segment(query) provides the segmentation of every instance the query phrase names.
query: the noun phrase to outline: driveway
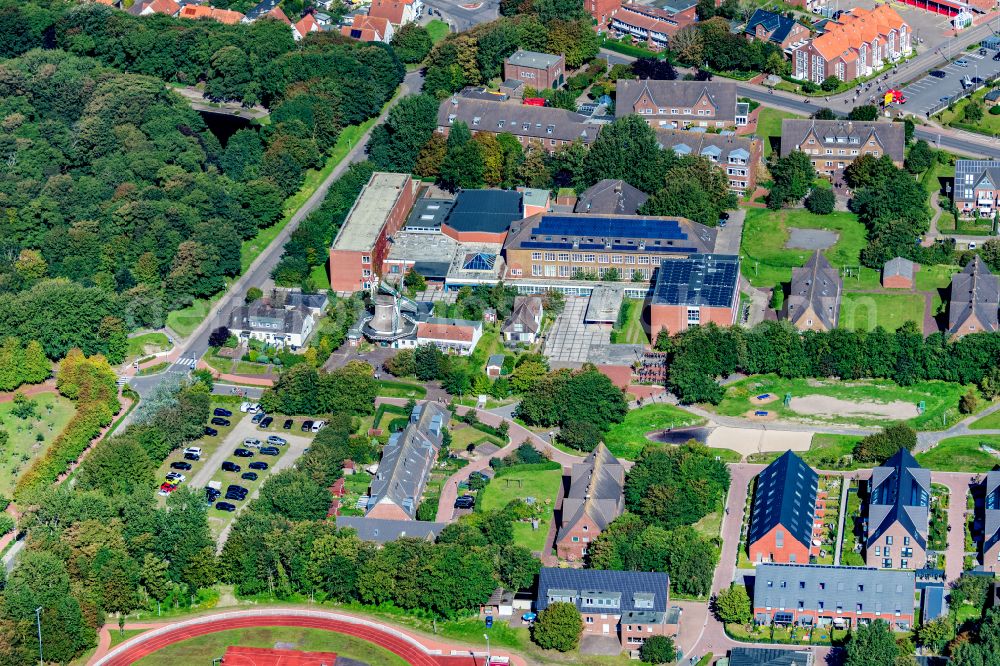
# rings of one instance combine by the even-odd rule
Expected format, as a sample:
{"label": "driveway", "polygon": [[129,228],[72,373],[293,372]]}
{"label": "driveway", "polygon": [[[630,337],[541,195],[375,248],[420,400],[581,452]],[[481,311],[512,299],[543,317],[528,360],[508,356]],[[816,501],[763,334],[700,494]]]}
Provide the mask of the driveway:
{"label": "driveway", "polygon": [[970,489],[970,484],[980,475],[965,473],[943,472],[932,472],[931,477],[932,482],[946,485],[949,490],[948,525],[951,529],[947,535],[946,566],[946,581],[951,582],[957,580],[961,575],[964,569],[965,544],[964,539],[967,507],[967,495]]}
{"label": "driveway", "polygon": [[730,216],[726,226],[719,229],[716,242],[715,253],[720,254],[738,255],[740,252],[740,248],[746,209],[741,208],[733,211],[729,211]]}

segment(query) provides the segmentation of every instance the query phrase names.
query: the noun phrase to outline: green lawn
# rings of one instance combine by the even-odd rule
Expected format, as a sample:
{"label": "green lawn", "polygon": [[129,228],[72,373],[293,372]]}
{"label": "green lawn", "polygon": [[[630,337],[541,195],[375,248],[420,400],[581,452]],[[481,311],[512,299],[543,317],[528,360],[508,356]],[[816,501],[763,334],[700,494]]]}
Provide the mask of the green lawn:
{"label": "green lawn", "polygon": [[452,429],[452,441],[450,447],[451,449],[464,451],[469,444],[491,443],[501,448],[505,445],[497,438],[470,426]]}
{"label": "green lawn", "polygon": [[767,107],[761,107],[758,114],[756,135],[763,141],[763,148],[765,159],[772,153],[770,137],[781,137],[781,120],[787,118],[800,118],[803,116]]}
{"label": "green lawn", "polygon": [[405,666],[407,661],[389,651],[372,643],[339,633],[304,627],[253,627],[207,634],[170,645],[138,661],[143,666],[164,666],[178,664],[210,664],[213,660],[222,656],[229,645],[272,648],[278,643],[292,646],[298,650],[320,652],[335,652],[339,658],[347,658],[378,666]]}
{"label": "green lawn", "polygon": [[921,265],[919,270],[915,275],[915,285],[917,290],[929,290],[946,288],[950,286],[951,276],[962,269],[956,265]]}
{"label": "green lawn", "polygon": [[13,416],[11,412],[14,406],[12,402],[0,403],[0,427],[8,433],[10,439],[0,452],[0,495],[10,498],[17,479],[35,457],[42,455],[50,444],[63,430],[76,411],[72,401],[55,393],[43,393],[32,397],[36,404],[36,416],[26,420]]}
{"label": "green lawn", "polygon": [[745,259],[742,266],[743,273],[755,286],[772,287],[778,283],[790,281],[792,268],[802,266],[811,254],[809,250],[791,249],[784,247],[790,236],[790,228],[822,229],[836,232],[840,235],[834,246],[823,252],[834,267],[859,265],[859,252],[865,245],[865,229],[852,212],[835,212],[828,215],[815,215],[803,209],[794,209],[775,211],[754,208],[747,211],[741,249]]}
{"label": "green lawn", "polygon": [[[723,400],[715,409],[722,415],[739,416],[756,407],[749,402],[750,397],[765,393],[776,394],[783,397],[788,392],[794,397],[813,396],[825,396],[858,403],[884,403],[900,401],[916,405],[921,401],[926,401],[924,414],[906,420],[913,427],[928,430],[943,429],[961,419],[957,409],[958,401],[968,388],[960,384],[940,381],[918,382],[911,386],[904,387],[887,380],[859,380],[844,382],[838,380],[786,379],[771,375],[756,375],[730,385]],[[787,407],[779,400],[768,404],[764,407],[782,418],[877,426],[885,425],[887,418],[875,414],[848,414],[828,416],[813,414],[800,414]]]}
{"label": "green lawn", "polygon": [[981,105],[986,94],[990,91],[991,87],[984,87],[975,93],[969,98],[964,99],[953,105],[953,109],[946,109],[936,116],[941,123],[947,125],[992,136],[1000,133],[1000,116],[992,115],[984,107],[982,119],[976,123],[968,123],[964,117],[965,108],[973,101],[977,102]]}
{"label": "green lawn", "polygon": [[1000,411],[996,411],[972,423],[968,428],[975,430],[1000,429]]}
{"label": "green lawn", "polygon": [[989,471],[1000,462],[1000,457],[992,455],[980,448],[984,444],[996,450],[1000,450],[1000,436],[978,435],[968,435],[945,439],[928,451],[915,456],[918,462],[922,465],[933,470],[977,473]]}
{"label": "green lawn", "polygon": [[842,328],[872,330],[879,324],[888,331],[894,331],[907,321],[913,320],[922,328],[925,302],[923,295],[902,291],[879,293],[861,293],[844,291],[839,324]]}
{"label": "green lawn", "polygon": [[128,339],[128,344],[127,359],[132,360],[170,349],[171,346],[164,333],[153,332],[134,337]]}
{"label": "green lawn", "polygon": [[432,41],[435,44],[445,38],[450,32],[450,28],[447,23],[439,19],[433,19],[425,26]]}
{"label": "green lawn", "polygon": [[626,344],[639,344],[646,345],[650,344],[650,339],[643,322],[643,316],[645,308],[645,301],[638,299],[630,299],[631,305],[628,318],[618,337],[618,342]]}
{"label": "green lawn", "polygon": [[[814,433],[809,450],[800,454],[803,460],[812,467],[822,469],[829,469],[834,468],[830,462],[852,454],[854,446],[861,438],[860,436]],[[854,463],[849,467],[856,469],[870,466],[864,463]]]}
{"label": "green lawn", "polygon": [[534,470],[514,473],[494,479],[483,489],[482,510],[487,511],[501,509],[514,499],[535,498],[535,505],[541,509],[541,520],[538,530],[533,530],[530,523],[518,522],[514,524],[514,543],[524,546],[535,552],[541,552],[544,547],[550,522],[553,518],[553,510],[562,479],[562,469],[554,470]]}
{"label": "green lawn", "polygon": [[384,380],[379,380],[379,384],[378,395],[385,397],[396,397],[420,399],[424,398],[426,394],[426,389],[424,386],[414,383],[402,381]]}
{"label": "green lawn", "polygon": [[320,291],[331,289],[330,280],[327,269],[329,265],[325,262],[314,267],[313,268],[309,276],[316,290]]}
{"label": "green lawn", "polygon": [[605,442],[609,449],[615,456],[632,460],[636,459],[644,447],[651,443],[646,437],[646,433],[672,428],[704,424],[704,419],[673,405],[661,404],[650,404],[628,412],[623,422],[613,426],[605,436]]}
{"label": "green lawn", "polygon": [[135,636],[146,632],[149,629],[127,629],[123,631],[114,628],[110,633],[111,640],[110,645],[112,648],[125,641]]}

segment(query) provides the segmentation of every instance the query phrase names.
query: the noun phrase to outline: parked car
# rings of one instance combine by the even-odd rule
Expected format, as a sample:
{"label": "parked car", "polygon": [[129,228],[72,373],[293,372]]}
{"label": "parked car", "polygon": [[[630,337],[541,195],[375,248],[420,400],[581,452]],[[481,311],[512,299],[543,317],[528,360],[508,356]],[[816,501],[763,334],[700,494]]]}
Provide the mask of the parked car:
{"label": "parked car", "polygon": [[260,411],[253,416],[252,421],[253,424],[259,424],[266,416],[266,412]]}
{"label": "parked car", "polygon": [[207,501],[210,504],[216,501],[221,495],[221,491],[215,488],[210,487],[206,487],[205,489]]}
{"label": "parked car", "polygon": [[998,53],[994,55],[992,59],[995,61],[1000,61],[1000,51],[998,51]]}
{"label": "parked car", "polygon": [[947,74],[944,70],[933,70],[929,72],[930,76],[940,79],[946,78]]}
{"label": "parked car", "polygon": [[268,469],[269,465],[268,463],[261,461],[256,461],[249,463],[248,468],[250,469],[263,471]]}
{"label": "parked car", "polygon": [[293,419],[286,419],[281,427],[285,430],[289,430],[292,428],[293,424]]}
{"label": "parked car", "polygon": [[280,450],[276,447],[270,446],[260,448],[260,453],[263,455],[276,456],[280,454]]}
{"label": "parked car", "polygon": [[230,461],[224,461],[221,466],[222,471],[231,472],[240,472],[242,467]]}
{"label": "parked car", "polygon": [[190,453],[185,453],[183,456],[185,460],[194,461],[196,462],[201,460],[200,454]]}
{"label": "parked car", "polygon": [[171,472],[166,475],[166,480],[172,483],[178,484],[183,482],[186,480],[186,476],[178,472]]}
{"label": "parked car", "polygon": [[185,454],[192,454],[200,456],[203,451],[201,447],[186,447],[183,452]]}
{"label": "parked car", "polygon": [[226,512],[233,512],[236,510],[236,506],[228,502],[221,501],[215,504],[215,509]]}
{"label": "parked car", "polygon": [[240,407],[240,411],[246,413],[256,413],[259,409],[259,403],[252,403],[248,401],[244,401]]}
{"label": "parked car", "polygon": [[204,430],[204,435],[207,436],[217,436],[218,434],[218,430],[214,428],[206,426]]}
{"label": "parked car", "polygon": [[269,444],[278,446],[287,444],[287,440],[279,436],[273,435],[267,438],[268,445]]}
{"label": "parked car", "polygon": [[309,420],[307,420],[303,422],[301,429],[302,432],[310,432],[312,428],[313,424],[313,421]]}
{"label": "parked car", "polygon": [[234,456],[244,458],[253,457],[253,452],[243,448],[236,448],[233,453]]}
{"label": "parked car", "polygon": [[969,66],[969,62],[965,59],[964,58],[956,61],[955,62],[956,65],[960,67],[967,67]]}
{"label": "parked car", "polygon": [[272,424],[274,419],[270,416],[267,416],[261,420],[258,427],[262,429],[268,428]]}
{"label": "parked car", "polygon": [[258,478],[258,474],[255,472],[246,472],[241,475],[241,479],[252,481],[256,481]]}
{"label": "parked car", "polygon": [[213,416],[229,417],[233,416],[232,415],[232,411],[221,408],[215,408],[213,412]]}
{"label": "parked car", "polygon": [[237,484],[231,484],[226,488],[227,492],[247,492],[247,489]]}
{"label": "parked car", "polygon": [[977,245],[977,243],[975,242],[969,242],[968,245],[968,249],[971,250],[972,250],[976,249]]}
{"label": "parked car", "polygon": [[461,509],[472,509],[475,504],[475,498],[471,495],[464,495],[455,499],[454,508]]}
{"label": "parked car", "polygon": [[170,468],[178,470],[188,471],[192,469],[192,465],[187,462],[178,461],[171,463]]}
{"label": "parked car", "polygon": [[320,431],[326,424],[322,419],[318,421],[314,422],[311,428],[312,433],[316,433]]}
{"label": "parked car", "polygon": [[979,49],[979,55],[983,56],[987,55],[987,49],[984,47]]}
{"label": "parked car", "polygon": [[219,417],[213,417],[210,422],[212,425],[223,426],[228,426],[231,424],[229,420]]}
{"label": "parked car", "polygon": [[175,490],[176,490],[177,486],[176,484],[172,484],[168,482],[164,482],[161,486],[158,494],[162,496],[168,495]]}
{"label": "parked car", "polygon": [[250,448],[258,448],[261,444],[261,440],[254,438],[247,438],[243,440],[243,445]]}

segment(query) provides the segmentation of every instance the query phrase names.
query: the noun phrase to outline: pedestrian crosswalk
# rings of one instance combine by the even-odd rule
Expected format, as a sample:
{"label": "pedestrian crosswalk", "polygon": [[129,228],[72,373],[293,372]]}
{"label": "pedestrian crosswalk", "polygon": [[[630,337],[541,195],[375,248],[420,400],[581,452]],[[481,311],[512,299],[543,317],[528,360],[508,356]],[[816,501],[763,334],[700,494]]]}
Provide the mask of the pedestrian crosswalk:
{"label": "pedestrian crosswalk", "polygon": [[197,357],[185,357],[180,359],[174,364],[188,367],[193,368],[197,365]]}
{"label": "pedestrian crosswalk", "polygon": [[126,376],[121,376],[117,379],[116,383],[118,387],[121,387],[129,383],[129,378]]}

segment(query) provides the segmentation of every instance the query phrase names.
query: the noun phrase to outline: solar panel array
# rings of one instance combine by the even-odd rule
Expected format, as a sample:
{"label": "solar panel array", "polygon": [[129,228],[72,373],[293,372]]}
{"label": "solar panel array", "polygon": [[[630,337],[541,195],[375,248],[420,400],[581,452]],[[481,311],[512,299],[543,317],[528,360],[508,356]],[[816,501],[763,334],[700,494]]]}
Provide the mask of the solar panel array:
{"label": "solar panel array", "polygon": [[657,274],[653,298],[653,304],[702,306],[711,307],[728,307],[732,304],[738,280],[738,258],[733,255],[695,255],[685,259],[663,260]]}
{"label": "solar panel array", "polygon": [[550,215],[543,217],[534,231],[534,235],[572,236],[685,240],[689,237],[678,220],[635,216],[621,217],[590,217]]}

